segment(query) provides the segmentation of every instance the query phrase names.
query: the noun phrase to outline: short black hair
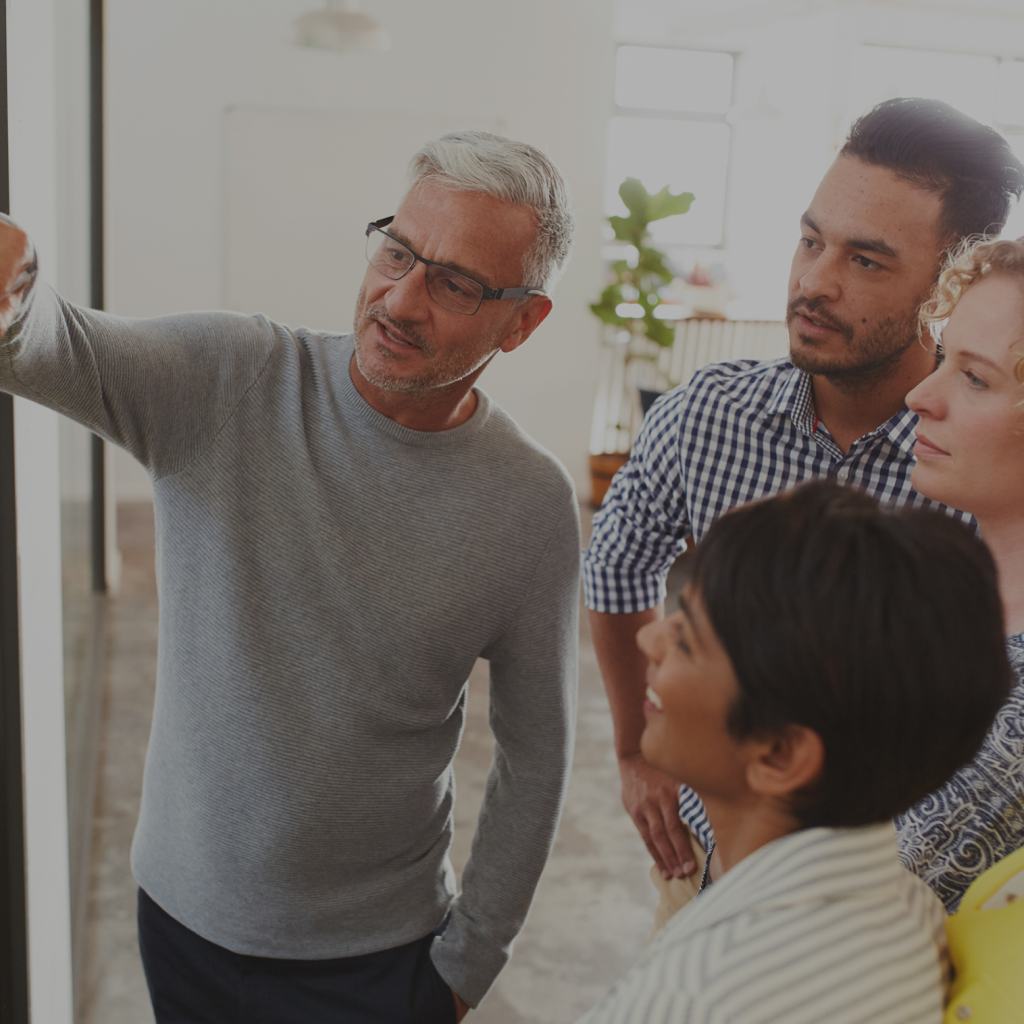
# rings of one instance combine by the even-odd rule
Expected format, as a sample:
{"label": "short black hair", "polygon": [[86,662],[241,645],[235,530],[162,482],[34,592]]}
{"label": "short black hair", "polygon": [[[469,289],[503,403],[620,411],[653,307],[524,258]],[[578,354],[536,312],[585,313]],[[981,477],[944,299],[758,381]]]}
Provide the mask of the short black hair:
{"label": "short black hair", "polygon": [[901,97],[884,101],[854,122],[840,156],[854,156],[869,164],[887,168],[915,186],[941,195],[942,207],[939,229],[947,246],[970,236],[997,235],[1005,224],[1012,199],[1024,193],[1024,167],[998,132],[980,123],[946,103],[934,99]]}
{"label": "short black hair", "polygon": [[940,786],[975,755],[1012,686],[995,567],[989,551],[971,529],[939,511],[885,508],[865,493],[825,480],[731,511],[715,522],[698,545],[690,566],[690,579],[733,666],[740,690],[728,716],[728,730],[737,738],[781,736],[794,723],[813,729],[823,741],[826,761],[817,781],[791,798],[790,809],[802,826],[853,827],[891,819]]}

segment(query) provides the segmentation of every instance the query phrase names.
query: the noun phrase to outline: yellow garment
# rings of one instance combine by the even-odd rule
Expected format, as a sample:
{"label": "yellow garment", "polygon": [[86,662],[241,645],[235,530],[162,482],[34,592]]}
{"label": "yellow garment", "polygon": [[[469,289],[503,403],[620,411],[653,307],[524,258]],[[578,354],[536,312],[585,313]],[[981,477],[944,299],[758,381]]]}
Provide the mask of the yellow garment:
{"label": "yellow garment", "polygon": [[656,865],[651,866],[650,877],[659,894],[659,902],[655,909],[655,915],[651,933],[648,940],[648,944],[668,920],[694,897],[699,890],[706,855],[699,842],[691,836],[691,847],[694,853],[696,867],[692,874],[680,879],[672,878],[667,880],[663,879]]}
{"label": "yellow garment", "polygon": [[[1024,872],[1024,847],[990,867],[969,886],[956,913],[947,919],[946,931],[955,977],[945,1018],[946,1024],[1019,1024],[1024,1018],[1024,896],[1015,899],[998,893],[1007,885],[1021,891],[1020,878],[1016,884],[1010,880]],[[994,897],[995,906],[982,909]]]}

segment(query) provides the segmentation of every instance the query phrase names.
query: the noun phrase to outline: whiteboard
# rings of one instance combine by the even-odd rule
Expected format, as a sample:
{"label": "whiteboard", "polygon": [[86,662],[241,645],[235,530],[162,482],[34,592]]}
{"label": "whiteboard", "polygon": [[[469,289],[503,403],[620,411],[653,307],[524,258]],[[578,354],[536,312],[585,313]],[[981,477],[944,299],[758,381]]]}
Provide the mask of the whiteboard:
{"label": "whiteboard", "polygon": [[409,161],[425,142],[455,129],[471,127],[501,132],[502,124],[497,117],[488,123],[435,115],[292,109],[237,108],[226,111],[224,307],[246,313],[261,312],[285,324],[337,331],[350,331],[356,298],[366,267],[364,252],[366,223],[393,214],[407,185],[406,172]]}

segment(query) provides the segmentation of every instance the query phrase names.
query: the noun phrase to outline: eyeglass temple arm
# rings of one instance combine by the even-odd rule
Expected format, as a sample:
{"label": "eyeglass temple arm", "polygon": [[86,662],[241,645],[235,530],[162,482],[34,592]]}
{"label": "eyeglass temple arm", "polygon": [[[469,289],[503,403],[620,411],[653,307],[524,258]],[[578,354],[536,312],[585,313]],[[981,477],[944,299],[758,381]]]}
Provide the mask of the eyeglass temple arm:
{"label": "eyeglass temple arm", "polygon": [[547,293],[541,289],[522,287],[514,287],[516,288],[494,289],[485,289],[483,298],[487,300],[494,300],[512,298],[517,298],[526,295],[547,297]]}

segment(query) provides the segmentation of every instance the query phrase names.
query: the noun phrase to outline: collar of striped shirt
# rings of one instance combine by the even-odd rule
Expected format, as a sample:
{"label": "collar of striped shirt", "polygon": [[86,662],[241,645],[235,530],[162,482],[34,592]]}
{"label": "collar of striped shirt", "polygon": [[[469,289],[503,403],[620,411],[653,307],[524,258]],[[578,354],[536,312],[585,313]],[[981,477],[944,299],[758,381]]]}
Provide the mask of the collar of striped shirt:
{"label": "collar of striped shirt", "polygon": [[849,829],[815,828],[801,830],[767,844],[746,857],[727,872],[683,913],[678,914],[665,929],[675,925],[675,934],[666,936],[665,942],[679,941],[681,937],[712,926],[736,915],[754,910],[765,911],[814,902],[868,896],[879,899],[886,890],[897,891],[910,876],[899,860],[893,823]]}
{"label": "collar of striped shirt", "polygon": [[929,887],[899,865],[892,824],[850,829],[815,828],[797,832],[764,846],[736,865],[705,893],[695,898],[664,926],[635,967],[577,1024],[777,1024],[782,1020],[794,1024],[871,1024],[884,1019],[909,1024],[936,1024],[941,1020],[945,977],[944,911]]}

